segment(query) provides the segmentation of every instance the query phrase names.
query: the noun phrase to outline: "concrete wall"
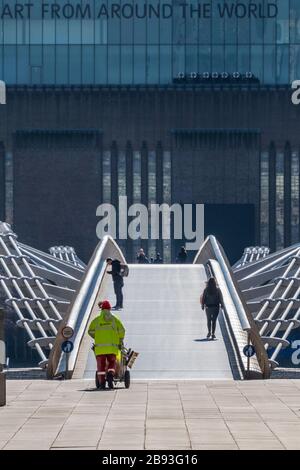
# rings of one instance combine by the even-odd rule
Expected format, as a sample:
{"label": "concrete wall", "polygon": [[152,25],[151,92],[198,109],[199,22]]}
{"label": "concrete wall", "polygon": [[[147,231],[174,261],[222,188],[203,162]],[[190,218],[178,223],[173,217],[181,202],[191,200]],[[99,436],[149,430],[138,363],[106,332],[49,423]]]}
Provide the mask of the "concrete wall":
{"label": "concrete wall", "polygon": [[35,247],[46,250],[52,245],[71,245],[78,249],[80,256],[87,261],[97,242],[95,228],[95,213],[97,205],[101,199],[101,138],[99,133],[95,132],[39,132],[25,133],[19,133],[15,135],[13,152],[14,156],[14,229],[23,241]]}

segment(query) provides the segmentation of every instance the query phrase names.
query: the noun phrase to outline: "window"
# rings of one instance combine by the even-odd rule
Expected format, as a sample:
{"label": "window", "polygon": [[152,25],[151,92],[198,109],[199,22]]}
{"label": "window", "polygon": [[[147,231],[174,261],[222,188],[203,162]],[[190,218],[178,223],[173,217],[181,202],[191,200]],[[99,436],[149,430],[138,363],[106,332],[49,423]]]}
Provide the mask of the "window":
{"label": "window", "polygon": [[284,248],[284,156],[283,152],[278,152],[276,159],[276,246],[277,250]]}
{"label": "window", "polygon": [[261,211],[260,215],[261,233],[261,245],[269,246],[269,156],[268,152],[263,152],[261,155],[261,199],[260,203]]}
{"label": "window", "polygon": [[[132,0],[80,0],[68,0],[67,14],[74,13],[69,19],[63,17],[63,7],[67,6],[65,0],[49,1],[48,14],[41,18],[40,1],[32,0],[34,8],[30,18],[0,19],[0,45],[11,46],[9,60],[5,48],[0,57],[0,69],[9,83],[35,83],[36,79],[31,67],[41,67],[39,72],[42,83],[55,84],[170,84],[179,73],[230,72],[252,72],[263,84],[287,84],[300,77],[300,0],[276,0],[278,11],[277,18],[264,18],[228,16],[220,17],[219,7],[240,4],[233,2],[206,0],[205,4],[211,5],[211,17],[198,17],[197,10],[202,3],[197,0],[192,0],[185,5],[185,14],[182,0],[172,0],[168,3],[161,0],[149,0],[145,3]],[[20,50],[15,45],[29,46],[30,58],[32,48],[42,48],[42,64],[32,64],[18,58]],[[251,4],[263,8],[267,4],[266,0],[243,0],[240,5]],[[51,16],[51,3],[60,7],[59,17]],[[83,13],[88,4],[90,13],[86,16],[75,16],[79,5]],[[107,9],[109,17],[98,15],[103,4]],[[82,52],[75,57],[73,46],[83,47]],[[110,17],[112,6],[115,10],[114,17]],[[174,13],[170,15],[170,4]]]}

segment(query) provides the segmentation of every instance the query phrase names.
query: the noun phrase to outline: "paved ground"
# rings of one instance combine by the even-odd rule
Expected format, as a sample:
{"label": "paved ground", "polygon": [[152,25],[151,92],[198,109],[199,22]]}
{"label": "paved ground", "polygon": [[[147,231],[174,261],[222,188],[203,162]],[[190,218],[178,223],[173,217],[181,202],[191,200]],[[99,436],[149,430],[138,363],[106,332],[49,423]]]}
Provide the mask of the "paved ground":
{"label": "paved ground", "polygon": [[[200,265],[130,265],[130,276],[125,279],[124,298],[124,309],[118,313],[126,328],[126,344],[141,354],[134,367],[134,378],[139,379],[165,379],[172,380],[178,377],[182,379],[232,379],[232,373],[226,349],[219,325],[216,332],[218,340],[214,341],[207,341],[206,337],[207,331],[205,312],[201,310],[199,302],[200,296],[205,286],[206,278],[204,267]],[[94,355],[90,350],[84,377],[89,379],[94,376],[96,367]],[[107,297],[114,303],[114,296],[111,281],[108,285]]]}
{"label": "paved ground", "polygon": [[93,391],[93,382],[88,380],[77,380],[64,382],[36,381],[8,381],[8,406],[0,409],[0,449],[7,449],[164,449],[300,449],[300,380],[278,380],[250,382],[219,381],[159,382],[135,382],[130,390],[121,389],[114,391]]}

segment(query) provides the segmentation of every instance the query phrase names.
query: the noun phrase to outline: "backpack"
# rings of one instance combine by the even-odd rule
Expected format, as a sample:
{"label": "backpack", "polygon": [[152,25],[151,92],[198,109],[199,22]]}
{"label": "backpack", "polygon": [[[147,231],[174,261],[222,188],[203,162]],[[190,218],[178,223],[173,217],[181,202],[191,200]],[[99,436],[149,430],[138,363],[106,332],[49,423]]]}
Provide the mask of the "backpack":
{"label": "backpack", "polygon": [[120,275],[123,277],[128,277],[129,273],[129,269],[128,265],[122,264],[121,265]]}
{"label": "backpack", "polygon": [[217,293],[209,293],[207,290],[204,295],[204,302],[206,306],[214,305],[218,305],[220,301],[220,298],[219,291],[215,292]]}

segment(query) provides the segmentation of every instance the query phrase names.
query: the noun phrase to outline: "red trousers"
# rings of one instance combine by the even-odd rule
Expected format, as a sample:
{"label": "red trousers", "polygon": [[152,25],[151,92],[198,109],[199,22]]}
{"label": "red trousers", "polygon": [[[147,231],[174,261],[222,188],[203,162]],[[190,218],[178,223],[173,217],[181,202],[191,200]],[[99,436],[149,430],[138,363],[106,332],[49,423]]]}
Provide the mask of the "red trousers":
{"label": "red trousers", "polygon": [[116,355],[114,354],[102,354],[104,355],[100,355],[96,356],[97,364],[97,372],[99,380],[101,384],[105,383],[106,375],[106,371],[115,374],[116,364]]}

